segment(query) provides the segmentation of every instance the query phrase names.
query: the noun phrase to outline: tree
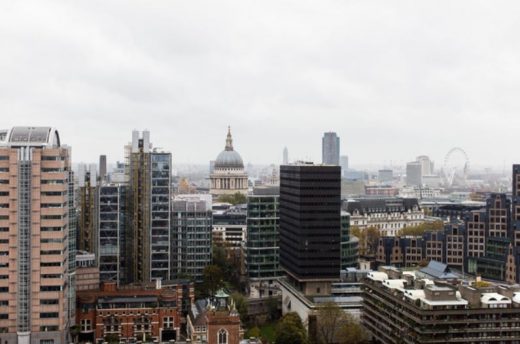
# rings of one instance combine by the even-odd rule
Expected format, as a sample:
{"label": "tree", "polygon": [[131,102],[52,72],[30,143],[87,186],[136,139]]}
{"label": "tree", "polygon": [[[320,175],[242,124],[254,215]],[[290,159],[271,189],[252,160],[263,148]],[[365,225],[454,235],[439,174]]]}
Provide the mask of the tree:
{"label": "tree", "polygon": [[246,323],[248,320],[248,305],[247,301],[243,295],[237,292],[236,292],[232,294],[232,298],[235,303],[236,310],[239,312],[242,323]]}
{"label": "tree", "polygon": [[213,245],[212,252],[213,264],[219,267],[225,276],[225,280],[231,284],[233,288],[237,289],[241,289],[240,282],[240,264],[236,261],[240,262],[240,257],[235,256],[241,252],[232,248],[226,248],[225,246]]}
{"label": "tree", "polygon": [[351,235],[356,236],[359,240],[359,254],[362,256],[375,255],[377,248],[380,236],[380,232],[377,228],[373,227],[369,227],[362,229],[357,226],[352,226],[350,230]]}
{"label": "tree", "polygon": [[309,344],[307,333],[301,319],[298,314],[294,312],[290,312],[285,315],[278,323],[275,330],[275,342],[282,344]]}
{"label": "tree", "polygon": [[244,194],[237,192],[237,193],[230,195],[223,195],[219,196],[218,201],[220,202],[231,203],[232,205],[243,204],[247,203],[247,198]]}
{"label": "tree", "polygon": [[435,221],[433,222],[423,223],[416,226],[405,227],[398,231],[398,236],[407,236],[405,235],[418,236],[423,235],[425,232],[442,230],[444,227],[444,223],[441,221]]}
{"label": "tree", "polygon": [[260,338],[261,336],[261,329],[256,326],[247,331],[245,337],[247,339],[254,337],[255,338]]}
{"label": "tree", "polygon": [[224,286],[223,273],[219,266],[214,265],[206,266],[203,272],[203,281],[202,286],[203,290],[201,293],[207,296],[211,296],[215,295],[216,291]]}
{"label": "tree", "polygon": [[274,321],[280,318],[280,314],[279,299],[275,297],[270,297],[270,298],[266,300],[266,304],[268,312],[268,316],[270,321]]}
{"label": "tree", "polygon": [[342,326],[338,330],[338,338],[340,338],[340,344],[369,344],[369,337],[367,332],[362,326],[359,321],[355,319],[349,314],[345,314],[345,320]]}
{"label": "tree", "polygon": [[318,329],[317,334],[319,343],[328,344],[336,343],[337,331],[340,326],[341,325],[346,322],[346,314],[337,304],[332,302],[328,302],[323,305],[319,309],[317,313],[317,321]]}

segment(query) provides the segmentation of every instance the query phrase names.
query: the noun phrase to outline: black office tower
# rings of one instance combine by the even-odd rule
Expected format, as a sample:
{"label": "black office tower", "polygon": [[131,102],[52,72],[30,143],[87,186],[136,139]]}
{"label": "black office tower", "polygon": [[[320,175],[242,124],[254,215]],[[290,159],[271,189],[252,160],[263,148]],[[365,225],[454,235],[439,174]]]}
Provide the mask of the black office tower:
{"label": "black office tower", "polygon": [[341,232],[341,170],[340,166],[304,164],[280,166],[280,264],[290,277],[300,282],[320,280],[333,280],[339,278],[340,266]]}

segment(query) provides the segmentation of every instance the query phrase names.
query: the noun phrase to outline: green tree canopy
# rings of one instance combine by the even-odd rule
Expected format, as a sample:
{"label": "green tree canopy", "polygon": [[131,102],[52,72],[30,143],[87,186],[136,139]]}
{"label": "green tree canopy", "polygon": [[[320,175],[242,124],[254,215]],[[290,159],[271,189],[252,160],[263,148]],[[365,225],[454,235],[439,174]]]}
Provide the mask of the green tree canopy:
{"label": "green tree canopy", "polygon": [[235,292],[230,296],[232,296],[234,303],[235,301],[235,306],[240,315],[240,320],[241,318],[242,323],[246,323],[248,319],[248,304],[246,298],[241,294],[237,292]]}
{"label": "green tree canopy", "polygon": [[237,192],[237,193],[229,195],[223,195],[219,196],[218,201],[221,202],[229,203],[233,205],[242,204],[247,203],[247,198],[244,194]]}
{"label": "green tree canopy", "polygon": [[371,255],[375,255],[377,249],[378,243],[380,236],[380,232],[377,228],[373,227],[369,227],[361,229],[357,226],[352,226],[350,230],[351,235],[356,236],[359,240],[359,252],[361,256]]}
{"label": "green tree canopy", "polygon": [[441,221],[436,221],[432,222],[428,222],[420,224],[416,226],[405,227],[398,231],[398,236],[407,236],[405,235],[418,236],[423,235],[425,232],[442,230],[444,227],[444,223]]}
{"label": "green tree canopy", "polygon": [[282,344],[309,344],[309,342],[306,329],[303,325],[302,321],[298,314],[294,312],[290,312],[283,316],[282,318],[278,323],[275,330],[275,342]]}
{"label": "green tree canopy", "polygon": [[215,265],[210,265],[205,267],[203,273],[202,294],[206,296],[211,296],[215,295],[216,291],[224,286],[223,272],[222,272],[221,268]]}

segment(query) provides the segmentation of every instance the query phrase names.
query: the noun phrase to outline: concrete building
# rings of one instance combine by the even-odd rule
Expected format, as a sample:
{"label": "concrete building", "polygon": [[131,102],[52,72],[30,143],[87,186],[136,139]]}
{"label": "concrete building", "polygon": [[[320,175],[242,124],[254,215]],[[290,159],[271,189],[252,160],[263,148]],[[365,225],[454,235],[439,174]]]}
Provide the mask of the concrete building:
{"label": "concrete building", "polygon": [[365,195],[370,196],[377,196],[394,197],[398,195],[400,190],[396,187],[385,185],[365,185]]}
{"label": "concrete building", "polygon": [[213,169],[210,174],[210,179],[211,183],[210,192],[213,196],[217,198],[222,195],[231,195],[236,193],[240,193],[246,195],[248,191],[248,176],[244,169],[244,165],[240,154],[234,150],[233,141],[229,127],[228,131],[225,148],[216,158]]}
{"label": "concrete building", "polygon": [[127,276],[127,282],[145,282],[157,279],[170,280],[170,255],[171,251],[170,228],[170,205],[172,192],[171,187],[171,168],[172,160],[171,153],[160,152],[152,148],[149,131],[143,131],[141,138],[138,131],[133,131],[128,171],[129,179],[127,199],[126,234],[125,243],[128,256],[126,260]]}
{"label": "concrete building", "polygon": [[99,174],[100,184],[102,184],[106,182],[107,180],[107,159],[106,155],[100,155],[99,158]]}
{"label": "concrete building", "polygon": [[402,229],[406,227],[415,226],[419,225],[425,222],[425,215],[416,198],[367,198],[349,199],[343,203],[343,209],[350,213],[350,224],[364,230],[369,227],[379,228],[381,236],[394,236]]}
{"label": "concrete building", "polygon": [[341,270],[337,281],[331,284],[330,294],[322,295],[305,295],[292,284],[285,279],[280,279],[281,288],[283,292],[282,301],[282,313],[295,312],[300,316],[304,325],[308,331],[309,337],[314,341],[317,336],[317,328],[319,325],[316,316],[322,306],[331,303],[338,305],[344,312],[358,319],[361,317],[361,312],[363,305],[363,280],[370,271],[351,268],[345,270]]}
{"label": "concrete building", "polygon": [[415,186],[408,186],[402,187],[399,191],[399,197],[406,198],[415,198],[423,200],[424,199],[435,199],[441,197],[442,189],[428,186],[413,185]]}
{"label": "concrete building", "polygon": [[97,263],[96,259],[95,254],[82,251],[78,251],[76,257],[77,266],[76,269],[76,291],[92,290],[96,290],[99,288],[100,280],[100,272]]}
{"label": "concrete building", "polygon": [[411,186],[421,186],[422,184],[422,165],[419,161],[414,161],[412,162],[407,163],[406,168],[406,185]]}
{"label": "concrete building", "polygon": [[322,143],[322,164],[335,165],[339,166],[340,160],[339,162],[340,156],[340,139],[335,132],[327,132],[323,134]]}
{"label": "concrete building", "polygon": [[10,130],[0,130],[0,338],[4,344],[19,344],[64,343],[70,341],[69,328],[72,324],[69,317],[69,298],[74,295],[70,292],[69,259],[69,226],[69,218],[71,202],[69,198],[70,180],[70,150],[61,144],[58,131],[49,127],[15,127]]}
{"label": "concrete building", "polygon": [[277,292],[276,279],[280,276],[281,272],[279,264],[279,187],[258,187],[253,189],[253,194],[248,196],[247,211],[247,238],[245,246],[245,264],[248,280],[248,286],[250,297],[259,298],[272,295]]}
{"label": "concrete building", "polygon": [[375,260],[376,265],[392,265],[398,267],[415,267],[430,261],[434,260],[456,269],[460,271],[464,271],[466,262],[466,247],[464,243],[466,238],[466,229],[463,221],[459,221],[453,220],[453,222],[445,224],[444,229],[427,231],[424,234],[416,236],[409,236],[381,237],[379,240]]}
{"label": "concrete building", "polygon": [[378,171],[378,181],[382,184],[387,184],[392,182],[393,180],[393,170],[389,169],[382,169]]}
{"label": "concrete building", "polygon": [[364,305],[362,317],[362,323],[371,333],[377,342],[386,344],[409,343],[419,344],[426,343],[489,343],[494,342],[517,344],[520,337],[520,328],[518,324],[518,315],[520,304],[520,291],[517,286],[505,286],[486,283],[484,287],[477,283],[457,280],[447,281],[442,276],[425,278],[416,272],[389,269],[369,273],[364,284]]}
{"label": "concrete building", "polygon": [[167,342],[180,339],[180,330],[183,319],[182,310],[193,302],[194,294],[193,284],[185,281],[176,281],[164,283],[158,280],[156,282],[131,285],[117,287],[116,283],[106,282],[101,284],[101,289],[80,291],[77,294],[78,305],[77,320],[79,327],[79,342],[97,343],[102,342],[134,343],[138,341]]}
{"label": "concrete building", "polygon": [[424,155],[423,155],[416,157],[416,161],[420,163],[421,165],[421,175],[424,176],[428,175],[432,175],[434,171],[433,168],[434,164],[433,163],[428,156]]}
{"label": "concrete building", "polygon": [[93,164],[87,165],[83,164],[79,164],[77,177],[78,179],[78,201],[79,205],[78,220],[78,243],[77,248],[82,251],[97,253],[97,217],[98,186],[97,173],[97,166]]}
{"label": "concrete building", "polygon": [[211,195],[205,194],[191,194],[187,195],[177,195],[172,202],[171,221],[172,231],[171,235],[172,245],[172,254],[171,275],[174,279],[188,276],[193,280],[198,283],[202,282],[204,268],[211,264],[212,244],[212,204]]}
{"label": "concrete building", "polygon": [[344,155],[340,156],[340,163],[342,174],[341,173],[342,178],[345,178],[349,169],[349,158],[347,155]]}
{"label": "concrete building", "polygon": [[240,251],[246,242],[247,230],[247,204],[233,206],[229,204],[215,203],[213,205],[212,241],[216,245],[224,247],[230,250]]}

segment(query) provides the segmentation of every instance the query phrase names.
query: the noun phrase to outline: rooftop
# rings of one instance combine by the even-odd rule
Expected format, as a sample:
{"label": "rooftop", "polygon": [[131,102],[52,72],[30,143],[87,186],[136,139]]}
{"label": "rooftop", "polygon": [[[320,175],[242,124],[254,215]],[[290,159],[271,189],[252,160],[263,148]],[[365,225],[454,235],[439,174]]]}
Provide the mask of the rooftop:
{"label": "rooftop", "polygon": [[463,309],[496,308],[520,308],[520,286],[486,283],[486,287],[479,287],[478,283],[474,281],[463,280],[458,278],[448,279],[442,278],[447,273],[443,272],[443,264],[433,262],[429,268],[436,272],[442,271],[438,274],[441,278],[424,278],[422,273],[412,273],[391,267],[381,267],[381,271],[375,271],[367,274],[365,285],[372,286],[385,291],[398,298],[407,301],[424,310]]}

